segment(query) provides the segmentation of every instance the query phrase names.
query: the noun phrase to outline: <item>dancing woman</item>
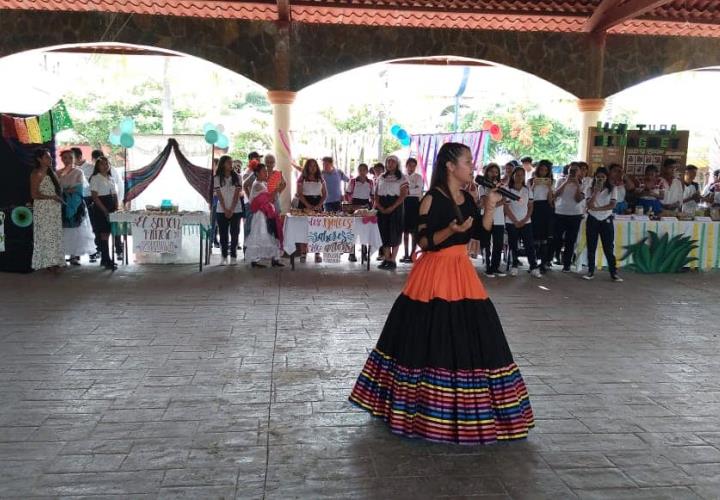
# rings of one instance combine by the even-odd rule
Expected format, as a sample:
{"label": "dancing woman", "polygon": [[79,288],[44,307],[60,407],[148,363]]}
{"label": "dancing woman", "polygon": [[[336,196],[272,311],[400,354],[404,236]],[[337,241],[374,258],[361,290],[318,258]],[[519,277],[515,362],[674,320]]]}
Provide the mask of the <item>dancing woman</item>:
{"label": "dancing woman", "polygon": [[[473,165],[470,149],[463,144],[447,143],[441,147],[435,163],[431,185],[420,206],[418,242],[424,253],[416,260],[403,291],[394,304],[375,348],[370,355],[349,397],[350,401],[387,422],[393,432],[407,437],[462,444],[481,444],[525,438],[535,423],[526,387],[508,346],[496,311],[479,279],[466,251],[477,209],[472,197],[460,189],[472,181]],[[487,230],[491,227],[500,195],[492,190],[487,195],[482,223]]]}

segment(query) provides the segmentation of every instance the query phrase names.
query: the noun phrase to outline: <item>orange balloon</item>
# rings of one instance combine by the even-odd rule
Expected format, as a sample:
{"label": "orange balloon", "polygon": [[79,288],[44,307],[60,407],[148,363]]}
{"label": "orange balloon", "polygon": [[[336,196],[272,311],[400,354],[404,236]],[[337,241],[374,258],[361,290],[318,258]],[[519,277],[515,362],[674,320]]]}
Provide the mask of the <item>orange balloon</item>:
{"label": "orange balloon", "polygon": [[503,137],[503,134],[501,129],[494,133],[491,132],[491,138],[495,141],[501,141]]}
{"label": "orange balloon", "polygon": [[490,129],[493,125],[492,121],[488,120],[486,120],[483,122],[482,129],[485,130],[490,130]]}

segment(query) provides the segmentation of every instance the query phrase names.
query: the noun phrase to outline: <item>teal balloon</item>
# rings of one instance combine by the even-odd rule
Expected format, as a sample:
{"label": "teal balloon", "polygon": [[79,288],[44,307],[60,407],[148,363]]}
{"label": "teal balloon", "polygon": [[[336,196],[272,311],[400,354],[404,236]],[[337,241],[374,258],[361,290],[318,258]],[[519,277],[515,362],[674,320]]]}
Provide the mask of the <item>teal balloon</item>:
{"label": "teal balloon", "polygon": [[396,135],[396,136],[401,142],[401,143],[407,138],[409,138],[409,136],[408,132],[404,129],[401,128]]}
{"label": "teal balloon", "polygon": [[219,137],[218,131],[214,130],[208,130],[205,134],[205,138],[206,142],[210,144],[214,144],[218,141]]}
{"label": "teal balloon", "polygon": [[119,146],[121,138],[120,135],[116,135],[111,133],[109,136],[109,142],[114,146]]}
{"label": "teal balloon", "polygon": [[120,143],[123,147],[128,148],[132,148],[134,145],[134,137],[129,133],[123,133],[120,137]]}
{"label": "teal balloon", "polygon": [[399,142],[404,146],[409,146],[411,143],[411,139],[409,136]]}
{"label": "teal balloon", "polygon": [[126,118],[121,121],[120,126],[120,130],[122,134],[132,134],[134,131],[135,124],[133,119],[131,118]]}
{"label": "teal balloon", "polygon": [[398,132],[402,129],[400,125],[394,124],[390,129],[391,133],[393,136],[397,136]]}
{"label": "teal balloon", "polygon": [[211,130],[216,130],[216,125],[210,122],[208,122],[203,125],[203,130],[205,134]]}
{"label": "teal balloon", "polygon": [[218,138],[216,143],[215,145],[219,148],[224,149],[228,147],[229,145],[229,140],[227,136],[223,134],[221,134]]}
{"label": "teal balloon", "polygon": [[31,225],[33,220],[33,215],[29,208],[22,206],[20,206],[13,209],[11,213],[11,219],[13,223],[17,226],[22,228],[27,227]]}

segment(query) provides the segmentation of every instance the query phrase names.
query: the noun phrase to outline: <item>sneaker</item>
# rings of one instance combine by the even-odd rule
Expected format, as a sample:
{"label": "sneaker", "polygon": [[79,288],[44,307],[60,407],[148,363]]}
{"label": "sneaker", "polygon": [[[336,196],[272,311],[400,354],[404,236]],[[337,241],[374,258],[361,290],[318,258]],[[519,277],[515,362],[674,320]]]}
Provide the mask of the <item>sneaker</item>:
{"label": "sneaker", "polygon": [[485,277],[490,278],[495,278],[495,273],[491,272],[486,272],[484,273]]}
{"label": "sneaker", "polygon": [[508,275],[505,272],[501,271],[495,271],[494,273],[496,277],[505,277]]}
{"label": "sneaker", "polygon": [[594,273],[592,272],[588,272],[583,278],[586,280],[593,280],[594,278]]}
{"label": "sneaker", "polygon": [[536,268],[532,270],[531,269],[530,273],[532,277],[538,278],[542,278],[542,276],[541,272],[539,268]]}
{"label": "sneaker", "polygon": [[220,266],[226,266],[228,263],[228,258],[226,257],[221,257]]}
{"label": "sneaker", "polygon": [[518,268],[516,267],[512,267],[510,273],[510,275],[514,277],[518,275]]}
{"label": "sneaker", "polygon": [[412,258],[409,256],[405,256],[399,261],[402,263],[412,263]]}
{"label": "sneaker", "polygon": [[251,267],[254,268],[258,268],[262,269],[267,267],[267,266],[259,262],[251,262]]}
{"label": "sneaker", "polygon": [[611,274],[611,280],[615,282],[622,282],[624,281],[619,275],[615,273],[616,274]]}
{"label": "sneaker", "polygon": [[570,273],[571,271],[571,270],[570,266],[565,266],[567,267],[563,267],[562,272],[565,273]]}
{"label": "sneaker", "polygon": [[231,257],[230,260],[230,266],[234,266],[237,265],[237,258],[235,257]]}
{"label": "sneaker", "polygon": [[285,265],[278,260],[277,259],[273,259],[271,262],[271,266],[274,267],[285,267]]}

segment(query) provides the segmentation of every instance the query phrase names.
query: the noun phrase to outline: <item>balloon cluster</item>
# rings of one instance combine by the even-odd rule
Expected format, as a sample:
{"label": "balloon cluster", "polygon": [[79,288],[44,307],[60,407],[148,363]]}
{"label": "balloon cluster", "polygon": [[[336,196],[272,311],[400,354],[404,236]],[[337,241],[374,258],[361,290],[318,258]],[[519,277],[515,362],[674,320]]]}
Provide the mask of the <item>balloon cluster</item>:
{"label": "balloon cluster", "polygon": [[135,124],[134,119],[127,117],[121,121],[119,125],[112,130],[109,135],[109,142],[114,146],[121,146],[127,148],[132,148],[135,142],[134,138]]}
{"label": "balloon cluster", "polygon": [[394,124],[390,129],[393,136],[398,139],[399,142],[404,146],[409,146],[411,143],[411,137],[409,133],[403,128],[399,124]]}
{"label": "balloon cluster", "polygon": [[212,144],[221,149],[226,149],[229,145],[229,139],[224,133],[225,129],[223,125],[219,124],[214,124],[210,122],[204,124],[203,128],[205,140],[208,144]]}
{"label": "balloon cluster", "polygon": [[483,131],[489,131],[492,139],[495,141],[501,141],[503,137],[503,133],[501,127],[497,124],[493,123],[491,120],[485,120],[482,127]]}

